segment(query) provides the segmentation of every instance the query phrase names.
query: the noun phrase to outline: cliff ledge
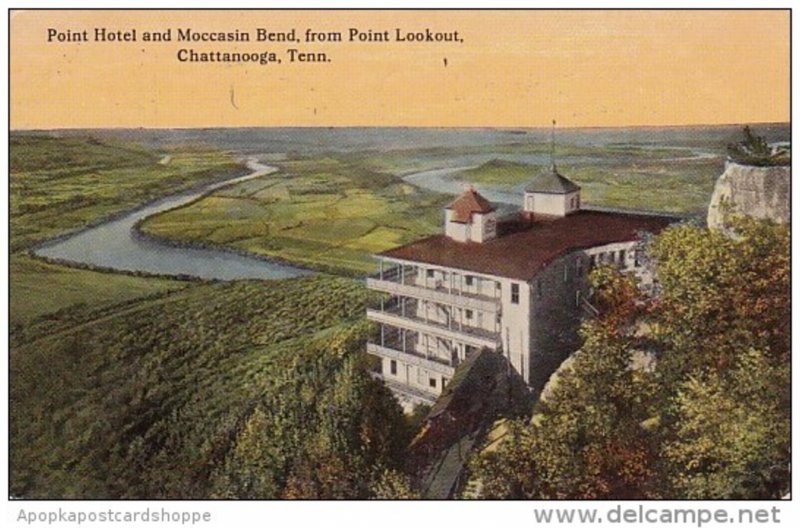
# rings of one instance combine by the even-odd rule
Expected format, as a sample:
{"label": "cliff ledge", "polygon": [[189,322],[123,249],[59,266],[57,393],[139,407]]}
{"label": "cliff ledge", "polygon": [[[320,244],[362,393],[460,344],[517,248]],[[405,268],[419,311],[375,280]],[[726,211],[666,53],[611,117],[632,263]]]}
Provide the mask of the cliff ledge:
{"label": "cliff ledge", "polygon": [[724,172],[717,181],[708,210],[707,221],[709,228],[725,228],[725,216],[741,214],[762,219],[768,219],[781,223],[788,223],[790,219],[790,166],[778,166],[762,167],[743,165],[728,160]]}

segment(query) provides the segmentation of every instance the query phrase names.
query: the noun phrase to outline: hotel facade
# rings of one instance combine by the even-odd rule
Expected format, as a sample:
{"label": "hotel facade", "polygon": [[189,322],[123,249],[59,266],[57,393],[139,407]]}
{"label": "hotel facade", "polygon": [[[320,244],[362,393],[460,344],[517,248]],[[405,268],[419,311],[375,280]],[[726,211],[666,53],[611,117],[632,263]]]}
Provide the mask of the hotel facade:
{"label": "hotel facade", "polygon": [[471,187],[445,209],[444,232],[376,255],[379,271],[367,279],[367,287],[384,294],[379,305],[368,309],[367,318],[379,325],[379,335],[367,345],[367,352],[381,359],[380,376],[405,407],[434,402],[454,375],[459,363],[484,348],[504,355],[517,375],[532,388],[540,388],[562,361],[580,346],[578,328],[583,317],[597,313],[589,300],[588,272],[599,264],[611,264],[634,274],[645,283],[651,280],[641,258],[639,244],[644,233],[657,233],[675,220],[667,217],[581,209],[580,188],[557,171],[555,166],[534,177],[525,190],[521,210],[499,217],[497,208]]}

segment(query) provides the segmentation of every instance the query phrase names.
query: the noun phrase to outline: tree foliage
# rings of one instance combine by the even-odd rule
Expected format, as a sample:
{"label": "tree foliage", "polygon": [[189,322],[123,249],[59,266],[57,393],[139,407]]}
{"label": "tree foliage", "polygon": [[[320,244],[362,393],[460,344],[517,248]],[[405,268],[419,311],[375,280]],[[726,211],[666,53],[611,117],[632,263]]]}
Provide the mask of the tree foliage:
{"label": "tree foliage", "polygon": [[656,474],[651,465],[657,454],[651,431],[643,425],[652,415],[651,402],[655,386],[649,374],[629,368],[631,362],[637,290],[630,279],[607,268],[600,268],[594,275],[598,304],[604,316],[584,325],[585,344],[571,365],[560,372],[553,395],[540,403],[531,424],[517,423],[511,427],[509,438],[498,451],[478,457],[474,468],[482,481],[484,495],[493,498],[541,498],[554,499],[619,498],[645,498],[657,495]]}
{"label": "tree foliage", "polygon": [[367,290],[352,280],[320,276],[276,282],[248,281],[191,286],[179,292],[128,304],[87,322],[43,328],[35,340],[15,346],[11,360],[11,485],[14,496],[37,498],[194,498],[367,497],[382,471],[397,468],[408,428],[398,405],[384,387],[361,367],[365,340],[372,328],[362,319]]}
{"label": "tree foliage", "polygon": [[674,404],[677,417],[673,439],[666,443],[663,450],[677,495],[694,499],[719,499],[778,498],[784,494],[789,483],[790,438],[787,393],[790,379],[788,365],[774,366],[760,351],[750,351],[738,357],[736,365],[727,376],[715,370],[692,376],[680,385]]}
{"label": "tree foliage", "polygon": [[739,219],[734,236],[687,225],[672,227],[654,239],[650,249],[660,287],[652,297],[636,289],[631,279],[610,268],[598,268],[592,276],[596,290],[595,301],[602,315],[583,324],[584,345],[567,366],[561,368],[549,397],[538,405],[531,423],[515,423],[499,449],[476,456],[471,467],[488,498],[582,499],[621,498],[776,498],[788,489],[789,437],[789,228],[751,219]]}
{"label": "tree foliage", "polygon": [[743,128],[743,140],[737,143],[728,144],[727,149],[729,158],[738,163],[746,165],[763,166],[788,165],[790,162],[788,151],[780,150],[773,151],[765,138],[754,134],[748,125]]}

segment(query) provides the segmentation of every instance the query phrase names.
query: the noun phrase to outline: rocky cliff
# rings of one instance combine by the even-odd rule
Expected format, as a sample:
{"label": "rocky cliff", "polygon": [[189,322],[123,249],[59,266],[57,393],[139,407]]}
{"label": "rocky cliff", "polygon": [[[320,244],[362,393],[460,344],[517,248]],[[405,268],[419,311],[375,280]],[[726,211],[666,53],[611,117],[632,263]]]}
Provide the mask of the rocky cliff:
{"label": "rocky cliff", "polygon": [[725,217],[729,215],[743,214],[751,217],[768,219],[787,224],[790,220],[790,176],[791,170],[789,166],[760,167],[744,165],[728,161],[724,172],[717,181],[708,210],[707,223],[710,228],[721,228],[725,226]]}

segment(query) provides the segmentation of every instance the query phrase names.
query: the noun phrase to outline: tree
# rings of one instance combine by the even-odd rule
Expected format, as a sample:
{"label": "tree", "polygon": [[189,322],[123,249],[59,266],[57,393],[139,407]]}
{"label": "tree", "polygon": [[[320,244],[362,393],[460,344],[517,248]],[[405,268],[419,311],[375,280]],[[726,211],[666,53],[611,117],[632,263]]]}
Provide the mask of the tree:
{"label": "tree", "polygon": [[297,458],[290,474],[284,496],[288,498],[369,498],[372,484],[379,479],[385,470],[399,468],[409,437],[401,409],[384,386],[372,378],[359,365],[357,357],[348,357],[335,376],[331,387],[319,398],[316,408],[316,431],[310,431],[302,454]]}
{"label": "tree", "polygon": [[729,158],[736,162],[747,165],[761,166],[788,165],[790,160],[785,151],[780,151],[774,152],[764,137],[755,135],[748,125],[743,128],[744,139],[741,142],[728,144],[727,149]]}
{"label": "tree", "polygon": [[789,362],[790,259],[790,237],[788,227],[765,221],[740,218],[732,221],[733,236],[723,232],[686,225],[669,228],[656,238],[651,248],[660,289],[659,295],[653,300],[650,320],[654,338],[665,352],[660,357],[668,384],[678,383],[683,376],[700,368],[724,369],[734,364],[736,357],[751,348],[763,350],[777,361]]}
{"label": "tree", "polygon": [[772,366],[763,353],[753,350],[741,356],[728,376],[712,371],[691,376],[682,384],[674,401],[677,427],[675,439],[666,444],[663,451],[669,462],[670,476],[674,488],[681,497],[696,499],[779,499],[788,491],[790,458],[789,372],[788,365]]}
{"label": "tree", "polygon": [[378,479],[371,485],[370,494],[371,498],[383,500],[416,500],[421,498],[420,493],[414,489],[408,476],[397,470],[393,470],[385,469]]}
{"label": "tree", "polygon": [[[538,405],[531,423],[515,422],[503,443],[493,452],[478,454],[471,466],[487,498],[777,498],[787,491],[789,480],[789,312],[790,235],[788,227],[742,217],[732,224],[733,232],[725,233],[688,225],[674,226],[655,238],[649,248],[659,288],[651,295],[637,290],[629,278],[609,268],[600,268],[592,274],[600,316],[583,324],[584,343],[569,367],[561,368],[549,397]],[[656,359],[650,366],[636,366],[634,355],[643,354]]]}
{"label": "tree", "polygon": [[511,427],[508,438],[496,452],[479,455],[471,468],[483,484],[483,495],[489,498],[573,499],[628,498],[650,498],[658,496],[657,473],[654,469],[658,453],[652,432],[646,425],[653,412],[650,404],[656,386],[649,373],[631,368],[637,306],[637,291],[630,278],[608,268],[598,268],[592,276],[602,317],[583,325],[584,344],[569,368],[560,372],[551,396],[537,407],[535,416],[530,425],[518,422]]}

